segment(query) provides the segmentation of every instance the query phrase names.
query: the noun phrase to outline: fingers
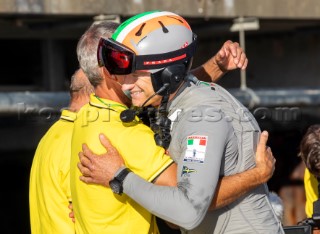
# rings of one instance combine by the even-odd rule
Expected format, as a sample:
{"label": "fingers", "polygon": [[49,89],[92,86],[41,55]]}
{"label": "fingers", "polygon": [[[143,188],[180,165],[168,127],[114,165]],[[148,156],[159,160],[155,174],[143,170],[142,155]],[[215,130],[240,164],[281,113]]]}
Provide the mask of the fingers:
{"label": "fingers", "polygon": [[108,152],[109,150],[114,148],[107,137],[103,134],[99,134],[99,138],[101,143],[105,148]]}
{"label": "fingers", "polygon": [[226,56],[226,52],[223,46],[218,52],[215,57],[216,62],[220,63],[218,62],[223,61]]}
{"label": "fingers", "polygon": [[268,160],[270,161],[272,165],[271,167],[272,171],[271,169],[271,173],[269,177],[270,178],[271,178],[275,169],[276,159],[273,155],[271,148],[267,146],[266,148],[267,156]]}
{"label": "fingers", "polygon": [[258,168],[258,173],[260,180],[258,181],[262,181],[264,183],[268,181],[272,176],[274,172],[275,168],[275,163],[276,161],[273,155],[271,148],[267,146],[267,143],[269,135],[267,131],[263,131],[260,136],[260,137],[257,148],[256,161],[256,168]]}
{"label": "fingers", "polygon": [[234,43],[230,40],[229,40],[225,42],[223,46],[223,48],[225,51],[226,55],[230,54],[229,53],[234,57],[238,56],[237,55],[237,46],[239,46],[239,44],[238,43]]}
{"label": "fingers", "polygon": [[232,50],[233,61],[237,68],[244,69],[245,69],[247,64],[248,64],[248,60],[245,53],[238,43],[236,43],[236,42],[229,46],[233,49]]}
{"label": "fingers", "polygon": [[268,135],[269,136],[267,131],[263,131],[260,136],[260,141],[259,139],[258,147],[264,150],[266,147],[268,139]]}
{"label": "fingers", "polygon": [[115,154],[119,154],[116,152],[118,152],[116,148],[112,145],[108,138],[103,134],[99,134],[99,138],[101,143],[105,148],[107,151],[108,156],[109,154],[113,156]]}
{"label": "fingers", "polygon": [[[82,144],[82,147],[83,157],[89,158],[87,159],[91,160],[93,156],[93,153],[92,152],[86,144]],[[80,158],[80,155],[79,156]]]}
{"label": "fingers", "polygon": [[248,60],[245,53],[241,47],[240,47],[239,43],[228,40],[228,41],[225,42],[223,47],[224,49],[219,51],[219,54],[221,58],[228,56],[229,52],[232,55],[234,64],[239,68],[242,69],[246,69],[246,68],[248,64]]}
{"label": "fingers", "polygon": [[78,163],[77,166],[80,171],[82,175],[87,176],[91,176],[91,172],[90,169],[84,166],[80,163]]}
{"label": "fingers", "polygon": [[69,214],[70,219],[71,218],[74,218],[74,214],[72,210]]}
{"label": "fingers", "polygon": [[84,155],[84,152],[79,152],[78,154],[80,162],[82,165],[84,167],[89,168],[87,169],[92,170],[93,168],[92,160],[89,159],[91,158],[86,157],[89,155]]}
{"label": "fingers", "polygon": [[238,49],[240,49],[239,53],[240,56],[239,57],[238,63],[237,64],[235,60],[234,62],[237,66],[238,68],[243,70],[246,69],[248,62],[248,60],[245,53],[244,54],[242,50],[241,49],[241,48]]}
{"label": "fingers", "polygon": [[245,69],[247,68],[248,64],[248,60],[246,57],[242,67],[239,67],[244,70]]}
{"label": "fingers", "polygon": [[271,148],[267,146],[266,150],[268,154],[269,157],[272,158],[274,165],[276,161],[276,159],[273,154]]}
{"label": "fingers", "polygon": [[229,40],[225,42],[222,47],[216,55],[216,62],[217,60],[219,64],[220,63],[229,56],[230,53],[233,56],[231,57],[236,57],[237,55],[237,45],[232,42],[232,41]]}
{"label": "fingers", "polygon": [[[77,155],[79,155],[80,162],[77,165],[77,166],[80,171],[82,175],[81,177],[80,175],[80,180],[88,184],[91,184],[95,182],[92,177],[93,176],[93,172],[95,168],[94,167],[92,163],[89,158],[84,155],[85,154],[81,152]],[[87,147],[86,144],[83,148],[88,148]],[[85,152],[86,149],[84,149]]]}
{"label": "fingers", "polygon": [[[234,42],[231,41],[230,48],[231,48],[231,52],[232,56],[236,58],[240,58],[240,56],[242,52],[242,49],[239,44],[240,43]],[[238,61],[239,63],[239,60]]]}
{"label": "fingers", "polygon": [[274,156],[273,155],[271,148],[268,145],[267,147],[267,143],[269,135],[267,131],[263,131],[261,134],[260,139],[258,146],[260,150],[266,150],[267,152],[267,156],[272,159],[273,164],[275,164],[276,160]]}
{"label": "fingers", "polygon": [[70,211],[69,216],[71,219],[74,224],[75,222],[75,218],[73,212],[71,212]]}
{"label": "fingers", "polygon": [[79,177],[81,181],[87,184],[91,184],[95,183],[95,180],[91,177],[81,176]]}
{"label": "fingers", "polygon": [[226,51],[232,55],[232,57],[236,59],[235,61],[238,63],[240,58],[240,56],[242,52],[242,50],[240,46],[239,47],[239,43],[230,41],[231,40],[229,40],[225,42],[223,47],[224,47]]}
{"label": "fingers", "polygon": [[70,208],[69,219],[70,217],[73,223],[75,222],[75,216],[74,215],[72,203],[70,202],[68,206],[69,210]]}

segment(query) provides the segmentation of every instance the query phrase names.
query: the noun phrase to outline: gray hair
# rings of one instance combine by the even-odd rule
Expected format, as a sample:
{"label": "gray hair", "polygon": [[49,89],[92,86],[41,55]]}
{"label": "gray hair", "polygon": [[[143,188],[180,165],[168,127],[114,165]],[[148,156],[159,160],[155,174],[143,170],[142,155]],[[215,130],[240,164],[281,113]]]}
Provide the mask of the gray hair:
{"label": "gray hair", "polygon": [[103,79],[99,70],[98,62],[97,57],[97,50],[99,41],[101,37],[106,38],[110,38],[115,30],[119,25],[118,23],[107,21],[99,21],[101,22],[96,22],[91,25],[81,37],[77,45],[77,55],[80,66],[88,78],[91,84],[95,87],[102,82]]}
{"label": "gray hair", "polygon": [[89,97],[91,93],[95,92],[93,87],[82,70],[83,69],[79,69],[75,71],[71,78],[70,88],[69,90],[71,98],[75,98],[82,95],[82,96],[86,96]]}

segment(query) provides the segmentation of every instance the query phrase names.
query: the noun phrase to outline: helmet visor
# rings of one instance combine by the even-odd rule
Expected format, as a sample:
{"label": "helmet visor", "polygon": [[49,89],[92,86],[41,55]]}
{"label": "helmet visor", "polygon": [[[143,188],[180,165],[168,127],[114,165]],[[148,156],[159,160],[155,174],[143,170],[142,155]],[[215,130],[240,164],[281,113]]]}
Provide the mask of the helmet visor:
{"label": "helmet visor", "polygon": [[148,70],[159,69],[164,68],[170,65],[184,63],[192,58],[195,52],[196,46],[196,36],[194,33],[192,43],[186,47],[173,51],[161,54],[137,55],[131,49],[120,43],[112,39],[105,39],[101,38],[99,44],[97,53],[99,66],[105,66],[110,73],[111,74],[122,75],[126,75],[132,73],[137,70]]}
{"label": "helmet visor", "polygon": [[105,66],[110,73],[111,74],[115,74],[122,75],[129,74],[133,72],[132,69],[134,62],[135,56],[134,52],[125,46],[111,39],[105,39],[101,38],[98,47],[97,56],[98,54],[98,60],[99,66]]}

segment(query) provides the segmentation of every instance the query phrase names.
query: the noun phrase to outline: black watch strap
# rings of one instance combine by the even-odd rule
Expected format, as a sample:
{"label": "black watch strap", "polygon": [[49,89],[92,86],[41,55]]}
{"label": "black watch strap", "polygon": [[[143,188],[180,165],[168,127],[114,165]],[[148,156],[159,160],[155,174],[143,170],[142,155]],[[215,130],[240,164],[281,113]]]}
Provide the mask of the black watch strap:
{"label": "black watch strap", "polygon": [[122,185],[124,180],[129,173],[133,171],[129,170],[131,169],[125,168],[121,170],[114,178],[116,178],[120,183],[121,181],[121,185]]}
{"label": "black watch strap", "polygon": [[119,195],[121,195],[123,192],[123,182],[126,177],[131,171],[131,170],[127,168],[122,168],[120,172],[118,172],[114,178],[109,182],[109,185],[113,192]]}

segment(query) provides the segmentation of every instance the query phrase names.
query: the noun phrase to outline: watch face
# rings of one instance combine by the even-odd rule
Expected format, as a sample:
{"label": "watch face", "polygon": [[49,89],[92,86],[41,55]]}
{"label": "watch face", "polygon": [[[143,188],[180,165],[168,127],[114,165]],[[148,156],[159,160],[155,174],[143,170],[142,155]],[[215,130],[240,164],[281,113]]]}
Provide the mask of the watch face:
{"label": "watch face", "polygon": [[110,181],[109,184],[109,185],[113,192],[117,194],[121,194],[122,192],[122,186],[120,182],[118,180],[114,179]]}

